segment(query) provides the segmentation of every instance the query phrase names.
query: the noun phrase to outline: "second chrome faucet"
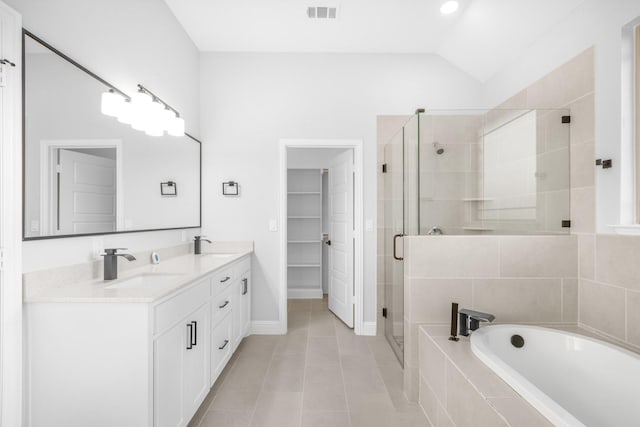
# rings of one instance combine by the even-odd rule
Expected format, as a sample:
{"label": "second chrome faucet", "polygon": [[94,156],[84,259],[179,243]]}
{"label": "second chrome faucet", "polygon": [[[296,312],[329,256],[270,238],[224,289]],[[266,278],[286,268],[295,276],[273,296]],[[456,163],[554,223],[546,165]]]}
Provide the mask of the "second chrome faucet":
{"label": "second chrome faucet", "polygon": [[194,239],[194,254],[201,254],[202,252],[202,240],[211,244],[212,242],[208,239],[205,238],[205,236],[195,236]]}

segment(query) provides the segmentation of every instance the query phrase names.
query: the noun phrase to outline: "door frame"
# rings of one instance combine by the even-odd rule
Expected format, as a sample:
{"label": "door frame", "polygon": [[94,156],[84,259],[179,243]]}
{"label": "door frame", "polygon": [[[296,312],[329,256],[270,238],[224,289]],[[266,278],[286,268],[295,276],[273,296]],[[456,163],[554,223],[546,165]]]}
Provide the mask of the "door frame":
{"label": "door frame", "polygon": [[364,219],[363,141],[355,139],[280,139],[279,144],[280,170],[280,202],[279,221],[281,225],[280,240],[280,277],[279,324],[278,329],[283,334],[287,332],[287,207],[287,148],[328,148],[353,149],[354,159],[354,277],[354,331],[356,335],[366,335],[364,324],[364,294],[363,285],[364,263],[364,248],[363,241]]}
{"label": "door frame", "polygon": [[6,85],[3,89],[2,104],[0,110],[2,118],[0,153],[0,192],[2,196],[0,202],[0,285],[0,426],[21,426],[23,417],[23,343],[22,318],[23,314],[22,295],[22,189],[20,184],[22,180],[22,26],[21,15],[13,9],[0,0],[1,31],[3,43],[2,56],[15,63],[15,67],[5,66]]}
{"label": "door frame", "polygon": [[124,201],[123,168],[123,154],[122,141],[118,139],[75,139],[71,140],[44,140],[40,141],[40,210],[39,214],[40,220],[40,236],[56,235],[52,231],[54,228],[52,211],[54,208],[53,198],[55,193],[55,184],[54,175],[56,172],[57,161],[53,155],[56,150],[69,148],[70,149],[82,149],[115,148],[116,152],[116,230],[120,230],[124,229],[123,205]]}

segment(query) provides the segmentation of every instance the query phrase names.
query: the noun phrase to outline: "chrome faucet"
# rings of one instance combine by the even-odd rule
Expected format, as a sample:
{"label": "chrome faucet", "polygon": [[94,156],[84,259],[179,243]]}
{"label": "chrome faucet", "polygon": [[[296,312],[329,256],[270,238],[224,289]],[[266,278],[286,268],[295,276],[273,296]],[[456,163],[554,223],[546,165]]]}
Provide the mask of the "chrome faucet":
{"label": "chrome faucet", "polygon": [[117,279],[118,274],[117,263],[117,258],[122,257],[129,261],[133,261],[137,259],[133,255],[127,254],[121,254],[116,252],[119,250],[128,250],[125,248],[110,248],[105,250],[105,254],[101,254],[104,258],[104,280],[112,280]]}
{"label": "chrome faucet", "polygon": [[427,235],[442,235],[444,234],[442,230],[439,226],[433,226],[427,233]]}
{"label": "chrome faucet", "polygon": [[194,239],[194,254],[201,254],[202,252],[202,241],[205,241],[211,244],[212,242],[204,237],[206,236],[195,236]]}
{"label": "chrome faucet", "polygon": [[495,316],[491,314],[476,311],[467,309],[463,309],[459,311],[459,325],[460,331],[459,335],[465,336],[469,336],[470,332],[478,329],[480,322],[491,322],[495,320]]}

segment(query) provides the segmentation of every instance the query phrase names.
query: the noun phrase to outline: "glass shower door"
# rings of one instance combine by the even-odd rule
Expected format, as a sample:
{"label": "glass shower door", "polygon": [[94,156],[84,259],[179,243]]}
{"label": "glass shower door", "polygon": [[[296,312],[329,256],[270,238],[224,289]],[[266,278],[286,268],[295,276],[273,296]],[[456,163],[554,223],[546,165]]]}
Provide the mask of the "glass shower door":
{"label": "glass shower door", "polygon": [[398,359],[403,365],[404,337],[404,271],[403,262],[400,258],[402,253],[402,237],[405,233],[404,225],[404,127],[385,147],[384,151],[385,167],[386,171],[383,175],[384,191],[384,222],[385,296],[386,315],[384,329],[385,335]]}

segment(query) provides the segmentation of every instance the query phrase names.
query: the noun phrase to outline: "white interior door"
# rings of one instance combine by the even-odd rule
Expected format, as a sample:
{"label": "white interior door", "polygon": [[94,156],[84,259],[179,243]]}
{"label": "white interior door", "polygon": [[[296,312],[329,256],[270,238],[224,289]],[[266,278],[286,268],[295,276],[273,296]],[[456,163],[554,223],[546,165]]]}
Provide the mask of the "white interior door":
{"label": "white interior door", "polygon": [[59,188],[58,192],[57,233],[62,234],[89,233],[109,232],[116,231],[116,160],[65,149],[59,149],[58,178]]}
{"label": "white interior door", "polygon": [[328,186],[330,239],[328,272],[329,276],[329,290],[328,303],[329,309],[349,327],[353,329],[354,321],[353,299],[354,285],[354,274],[353,270],[354,260],[354,202],[353,171],[353,150],[350,149],[334,158],[329,169],[329,179]]}

